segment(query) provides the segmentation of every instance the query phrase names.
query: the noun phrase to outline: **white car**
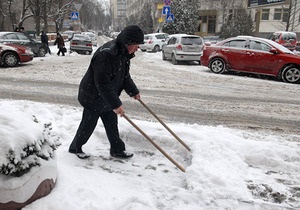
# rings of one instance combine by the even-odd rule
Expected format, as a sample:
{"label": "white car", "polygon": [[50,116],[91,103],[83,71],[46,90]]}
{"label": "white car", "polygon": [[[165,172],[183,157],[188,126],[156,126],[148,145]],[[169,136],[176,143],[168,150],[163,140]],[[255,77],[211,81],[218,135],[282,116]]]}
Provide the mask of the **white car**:
{"label": "white car", "polygon": [[162,48],[166,43],[166,39],[167,39],[169,35],[165,33],[152,33],[150,34],[145,34],[144,37],[144,44],[139,45],[139,47],[143,52],[146,51],[158,52],[158,51],[162,50]]}
{"label": "white car", "polygon": [[200,58],[203,53],[203,48],[204,42],[202,37],[195,35],[179,34],[175,34],[171,36],[170,36],[168,40],[166,45],[163,46],[162,53],[162,59],[165,60],[171,60],[174,65],[178,64],[179,61],[196,61],[200,63]]}
{"label": "white car", "polygon": [[70,41],[70,52],[72,52],[74,51],[80,54],[91,54],[93,50],[92,42],[89,36],[84,34],[74,34]]}
{"label": "white car", "polygon": [[97,35],[95,33],[91,32],[82,32],[82,34],[88,35],[90,38],[92,42],[93,46],[97,46],[97,40],[98,42],[97,37]]}

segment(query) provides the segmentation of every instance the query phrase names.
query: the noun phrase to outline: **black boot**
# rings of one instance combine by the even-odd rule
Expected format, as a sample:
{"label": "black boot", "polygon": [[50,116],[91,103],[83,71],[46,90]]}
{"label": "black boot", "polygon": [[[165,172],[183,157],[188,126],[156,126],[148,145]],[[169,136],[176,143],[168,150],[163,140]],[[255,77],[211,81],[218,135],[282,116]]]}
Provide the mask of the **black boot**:
{"label": "black boot", "polygon": [[110,153],[112,157],[120,158],[123,159],[127,159],[133,157],[133,154],[131,153],[125,152],[127,151],[121,151],[123,152],[115,153],[110,152],[112,153]]}
{"label": "black boot", "polygon": [[75,154],[78,158],[82,159],[86,159],[90,157],[90,155],[88,155],[81,150],[83,149],[79,149],[73,150],[75,149],[69,149],[69,153]]}

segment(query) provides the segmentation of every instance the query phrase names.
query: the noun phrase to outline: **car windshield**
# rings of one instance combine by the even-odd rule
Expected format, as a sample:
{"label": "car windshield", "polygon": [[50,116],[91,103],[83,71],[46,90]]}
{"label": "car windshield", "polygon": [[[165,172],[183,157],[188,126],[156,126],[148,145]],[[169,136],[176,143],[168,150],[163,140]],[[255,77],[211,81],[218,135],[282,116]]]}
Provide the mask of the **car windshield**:
{"label": "car windshield", "polygon": [[201,45],[202,43],[202,39],[199,37],[182,37],[182,44],[185,45],[193,45],[193,44],[197,45]]}
{"label": "car windshield", "polygon": [[271,40],[265,39],[265,41],[277,48],[281,51],[288,54],[294,54],[294,53],[285,47],[280,44],[276,42]]}

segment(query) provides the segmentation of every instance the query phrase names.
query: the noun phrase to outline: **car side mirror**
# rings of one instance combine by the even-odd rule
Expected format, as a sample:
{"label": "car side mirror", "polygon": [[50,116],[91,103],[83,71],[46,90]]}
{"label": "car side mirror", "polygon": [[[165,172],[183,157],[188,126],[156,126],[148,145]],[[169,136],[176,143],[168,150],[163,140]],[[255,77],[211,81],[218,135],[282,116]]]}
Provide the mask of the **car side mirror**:
{"label": "car side mirror", "polygon": [[275,48],[271,48],[269,52],[275,54],[279,53],[278,52]]}

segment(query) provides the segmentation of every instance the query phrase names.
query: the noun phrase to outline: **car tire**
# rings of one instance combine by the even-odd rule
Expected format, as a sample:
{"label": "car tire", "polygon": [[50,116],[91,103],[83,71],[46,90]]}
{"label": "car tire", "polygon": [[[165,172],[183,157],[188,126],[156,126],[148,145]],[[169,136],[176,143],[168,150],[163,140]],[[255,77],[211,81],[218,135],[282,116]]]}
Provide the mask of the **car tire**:
{"label": "car tire", "polygon": [[218,74],[220,74],[224,72],[225,70],[225,61],[223,59],[219,58],[214,58],[216,59],[213,59],[210,63],[209,67],[212,72]]}
{"label": "car tire", "polygon": [[40,47],[37,53],[38,57],[44,57],[45,56],[47,52],[45,48],[41,47],[41,49]]}
{"label": "car tire", "polygon": [[168,59],[166,57],[164,51],[162,51],[162,60],[164,60],[164,61]]}
{"label": "car tire", "polygon": [[174,54],[172,54],[172,59],[171,57],[172,63],[173,65],[177,65],[178,63],[178,61],[176,59]]}
{"label": "car tire", "polygon": [[7,67],[14,67],[18,66],[19,62],[19,58],[17,54],[12,52],[6,52],[3,56],[2,61],[4,66]]}
{"label": "car tire", "polygon": [[160,49],[159,45],[155,45],[153,49],[153,52],[158,52]]}
{"label": "car tire", "polygon": [[281,77],[282,81],[286,82],[287,83],[296,83],[294,84],[300,83],[300,68],[293,65],[290,65],[283,69],[282,74],[281,72]]}
{"label": "car tire", "polygon": [[144,50],[141,49],[142,52],[146,52],[146,50],[142,49]]}

